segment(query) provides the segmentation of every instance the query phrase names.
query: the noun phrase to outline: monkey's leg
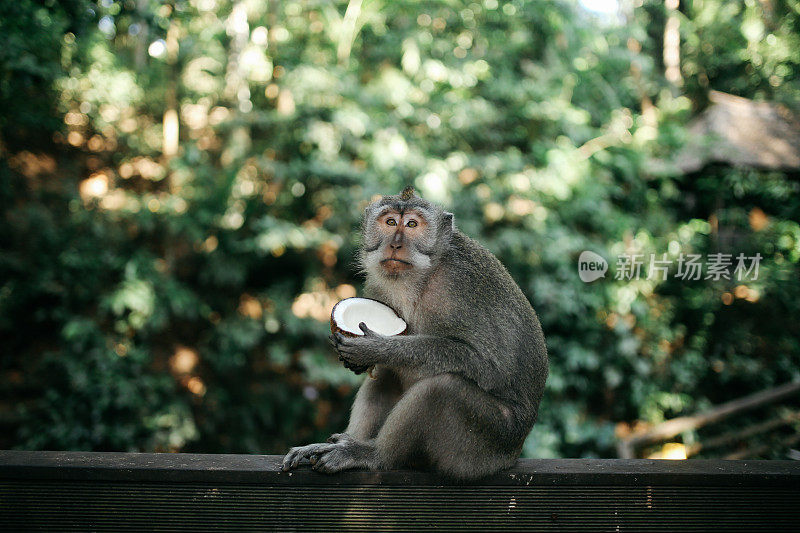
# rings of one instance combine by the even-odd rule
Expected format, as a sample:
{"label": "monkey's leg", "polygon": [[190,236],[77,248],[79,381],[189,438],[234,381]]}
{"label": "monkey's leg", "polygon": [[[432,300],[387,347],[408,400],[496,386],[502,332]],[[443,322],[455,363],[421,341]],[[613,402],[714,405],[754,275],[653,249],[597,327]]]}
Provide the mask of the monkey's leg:
{"label": "monkey's leg", "polygon": [[[391,410],[397,402],[402,394],[402,386],[397,376],[387,368],[378,366],[374,370],[375,379],[367,378],[359,389],[351,409],[351,416],[345,433],[359,440],[366,440],[374,438],[383,424]],[[334,434],[333,441],[340,434]]]}
{"label": "monkey's leg", "polygon": [[514,421],[511,409],[473,383],[455,374],[441,374],[419,381],[409,389],[388,416],[375,441],[375,465],[379,468],[396,468],[410,465],[419,456],[435,470],[452,477],[461,479],[478,478],[512,466],[518,457],[525,434]]}
{"label": "monkey's leg", "polygon": [[337,442],[340,446],[320,454],[315,466],[316,470],[328,473],[359,467],[387,469],[414,466],[420,460],[434,469],[451,477],[461,479],[479,478],[512,466],[517,459],[526,432],[514,423],[511,409],[469,381],[454,374],[440,374],[420,381],[408,389],[392,410],[374,440],[357,440],[344,433]]}
{"label": "monkey's leg", "polygon": [[315,470],[326,473],[332,473],[351,468],[375,468],[374,439],[387,417],[402,395],[402,384],[394,372],[387,368],[378,366],[374,371],[375,379],[366,379],[358,392],[351,411],[350,421],[345,432],[332,435],[327,442],[336,444],[335,448],[325,449],[313,454],[309,458]]}
{"label": "monkey's leg", "polygon": [[[360,462],[354,461],[352,455],[362,455],[363,448],[355,444],[374,438],[392,408],[402,393],[402,387],[396,375],[388,369],[381,367],[375,367],[375,379],[367,378],[360,388],[353,405],[349,424],[345,432],[332,435],[327,442],[294,447],[287,453],[282,462],[282,470],[289,470],[298,466],[303,459],[308,459],[318,470],[328,472],[363,466]],[[331,455],[328,460],[318,464],[319,459],[340,448],[347,448]]]}

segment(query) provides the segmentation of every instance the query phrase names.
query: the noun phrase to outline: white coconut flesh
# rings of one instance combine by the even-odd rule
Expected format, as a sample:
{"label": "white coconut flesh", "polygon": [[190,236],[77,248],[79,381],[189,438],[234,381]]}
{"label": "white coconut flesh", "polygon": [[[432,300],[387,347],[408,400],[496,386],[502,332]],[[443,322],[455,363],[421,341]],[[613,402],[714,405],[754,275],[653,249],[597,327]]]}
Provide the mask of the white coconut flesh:
{"label": "white coconut flesh", "polygon": [[379,334],[388,336],[397,335],[405,331],[407,326],[405,321],[396,314],[389,306],[372,299],[353,297],[340,301],[334,308],[332,314],[332,321],[335,326],[345,332],[355,335],[364,335],[359,327],[359,323],[364,322],[368,328]]}

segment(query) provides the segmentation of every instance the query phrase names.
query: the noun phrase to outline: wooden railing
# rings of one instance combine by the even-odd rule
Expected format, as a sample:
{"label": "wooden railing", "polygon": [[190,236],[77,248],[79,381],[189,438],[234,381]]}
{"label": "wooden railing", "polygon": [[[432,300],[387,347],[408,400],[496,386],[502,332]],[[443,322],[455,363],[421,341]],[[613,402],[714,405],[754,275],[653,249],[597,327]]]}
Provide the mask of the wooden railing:
{"label": "wooden railing", "polygon": [[390,530],[484,531],[545,530],[570,531],[796,531],[800,520],[800,461],[643,460],[520,460],[515,468],[476,482],[454,483],[429,473],[406,471],[352,471],[330,476],[316,473],[306,466],[291,472],[280,472],[279,456],[0,451],[0,527],[4,531],[35,530],[58,531],[238,531],[242,530],[297,531],[369,531]]}

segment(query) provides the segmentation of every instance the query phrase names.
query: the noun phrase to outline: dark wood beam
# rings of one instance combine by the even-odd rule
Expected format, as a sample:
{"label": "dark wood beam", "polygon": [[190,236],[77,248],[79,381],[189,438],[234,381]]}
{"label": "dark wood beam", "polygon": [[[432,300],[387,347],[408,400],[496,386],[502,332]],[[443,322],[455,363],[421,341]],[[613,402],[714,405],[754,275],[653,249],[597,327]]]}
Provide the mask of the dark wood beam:
{"label": "dark wood beam", "polygon": [[30,530],[67,531],[241,531],[359,531],[401,530],[474,531],[510,530],[663,531],[794,531],[800,519],[800,461],[647,460],[589,459],[520,460],[514,468],[479,481],[457,483],[430,473],[410,471],[349,471],[334,475],[317,474],[306,465],[292,472],[279,471],[280,456],[247,455],[157,454],[0,451],[0,523],[5,531]]}

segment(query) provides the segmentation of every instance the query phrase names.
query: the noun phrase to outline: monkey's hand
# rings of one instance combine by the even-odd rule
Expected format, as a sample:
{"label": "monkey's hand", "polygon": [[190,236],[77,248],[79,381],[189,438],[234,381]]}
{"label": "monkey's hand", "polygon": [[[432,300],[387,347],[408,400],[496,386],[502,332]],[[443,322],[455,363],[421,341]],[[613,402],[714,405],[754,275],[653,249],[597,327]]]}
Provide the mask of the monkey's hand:
{"label": "monkey's hand", "polygon": [[319,456],[333,450],[337,445],[333,443],[318,443],[304,446],[294,447],[287,453],[282,462],[281,467],[282,471],[287,471],[297,467],[303,459],[309,459],[313,464]]}
{"label": "monkey's hand", "polygon": [[308,459],[315,471],[331,474],[347,469],[363,467],[370,468],[375,468],[375,454],[374,445],[369,441],[359,441],[344,432],[331,435],[327,442],[292,448],[282,461],[281,470],[286,471],[296,468],[304,459]]}
{"label": "monkey's hand", "polygon": [[369,329],[364,322],[360,322],[359,327],[364,333],[364,336],[354,337],[347,337],[337,332],[330,336],[331,343],[338,354],[345,367],[351,369],[357,374],[362,373],[379,362],[379,356],[382,347],[386,341],[386,337],[375,332]]}

